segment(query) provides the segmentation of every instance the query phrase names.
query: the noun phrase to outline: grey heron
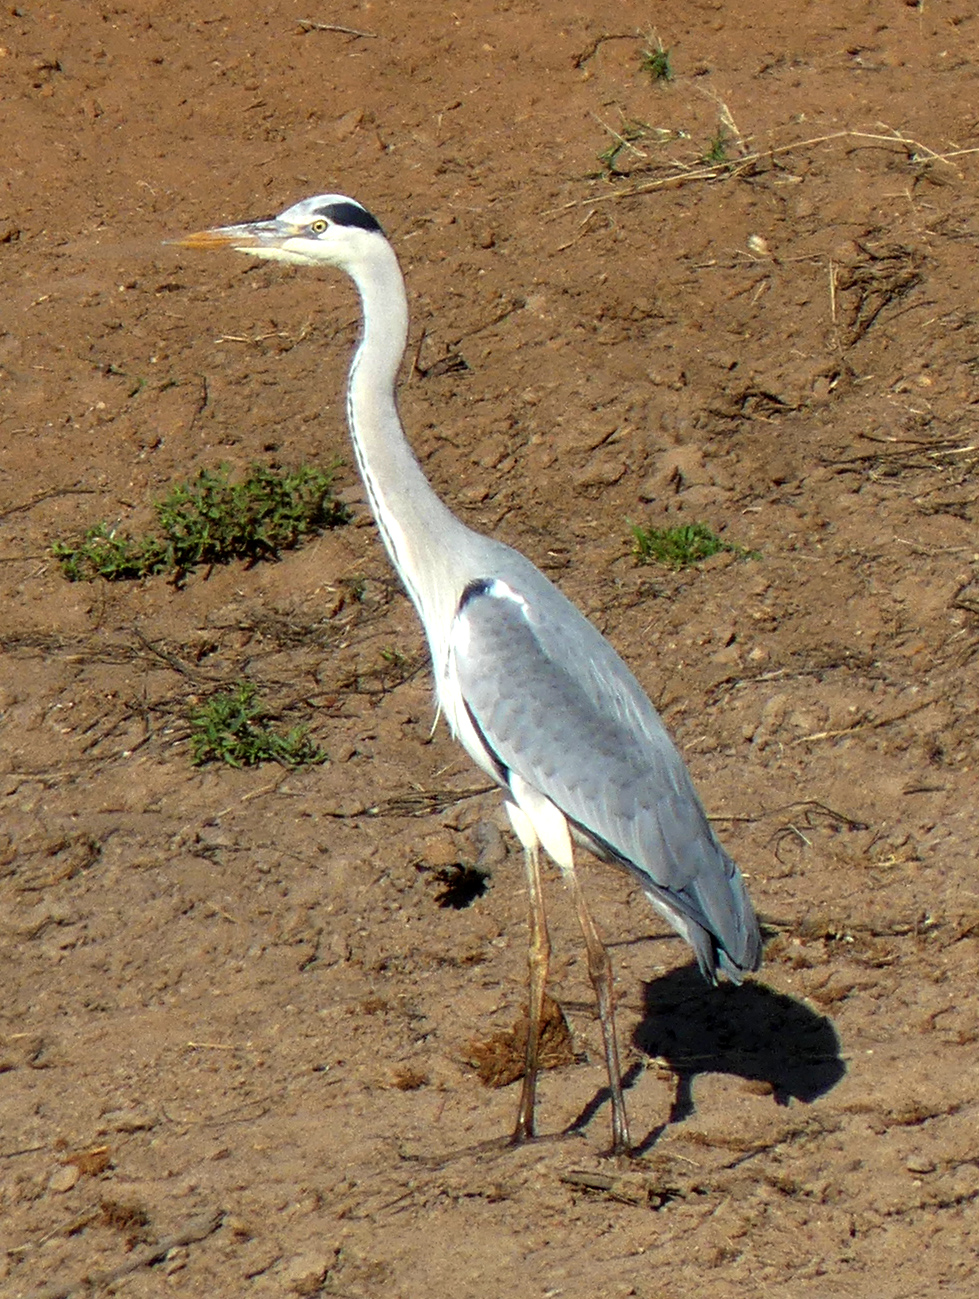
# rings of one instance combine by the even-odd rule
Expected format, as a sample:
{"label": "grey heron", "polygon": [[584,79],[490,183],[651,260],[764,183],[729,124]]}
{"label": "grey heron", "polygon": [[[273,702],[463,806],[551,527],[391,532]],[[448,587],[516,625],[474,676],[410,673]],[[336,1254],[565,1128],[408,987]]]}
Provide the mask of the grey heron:
{"label": "grey heron", "polygon": [[683,761],[649,699],[616,651],[570,601],[521,553],[464,525],[433,491],[405,436],[396,405],[396,379],[407,342],[408,312],[404,281],[395,252],[374,216],[352,198],[331,194],[309,197],[268,220],[200,231],[172,241],[187,248],[234,249],[255,257],[313,267],[334,266],[350,275],[360,295],[364,323],[348,378],[347,415],[356,460],[383,543],[422,621],[430,652],[438,708],[469,755],[504,791],[509,818],[524,851],[530,901],[529,1024],[525,1071],[513,1142],[533,1138],[540,1024],[550,953],[538,851],[543,845],[570,888],[583,933],[600,1017],[611,1096],[613,1150],[631,1148],[614,1026],[612,967],[576,875],[573,841],[632,874],[654,906],[692,947],[704,976],[713,983],[719,970],[736,982],[760,965],[762,939],[741,875],[709,824]]}

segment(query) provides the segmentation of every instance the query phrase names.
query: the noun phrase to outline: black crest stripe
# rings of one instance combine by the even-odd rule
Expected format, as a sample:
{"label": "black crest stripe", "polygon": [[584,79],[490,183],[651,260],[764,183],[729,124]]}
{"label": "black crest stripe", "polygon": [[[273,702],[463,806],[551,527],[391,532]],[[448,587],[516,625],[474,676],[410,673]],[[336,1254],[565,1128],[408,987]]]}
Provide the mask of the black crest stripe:
{"label": "black crest stripe", "polygon": [[329,219],[339,225],[351,227],[357,227],[370,231],[383,233],[382,228],[374,216],[364,208],[354,203],[336,203],[326,205],[316,210],[316,215]]}

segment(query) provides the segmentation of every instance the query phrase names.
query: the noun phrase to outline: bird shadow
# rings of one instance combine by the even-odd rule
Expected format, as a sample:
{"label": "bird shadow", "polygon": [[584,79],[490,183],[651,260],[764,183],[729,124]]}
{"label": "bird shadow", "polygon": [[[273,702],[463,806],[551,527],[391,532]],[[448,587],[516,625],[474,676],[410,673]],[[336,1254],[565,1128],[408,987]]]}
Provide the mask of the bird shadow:
{"label": "bird shadow", "polygon": [[693,1083],[698,1074],[726,1073],[768,1086],[777,1104],[788,1105],[794,1099],[810,1103],[833,1088],[846,1074],[838,1036],[830,1019],[813,1011],[801,1001],[752,980],[739,987],[725,983],[715,988],[707,987],[697,967],[689,964],[644,985],[644,1017],[633,1032],[633,1044],[637,1051],[666,1063],[676,1078],[675,1093],[667,1121],[653,1129],[641,1144],[636,1153],[652,1148],[666,1127],[694,1114]]}
{"label": "bird shadow", "polygon": [[[633,1045],[643,1056],[663,1062],[675,1076],[675,1091],[667,1121],[654,1127],[632,1152],[638,1155],[652,1149],[669,1125],[680,1122],[694,1114],[693,1084],[698,1074],[727,1073],[764,1085],[778,1105],[788,1105],[795,1099],[809,1103],[831,1090],[844,1076],[847,1068],[840,1054],[840,1041],[831,1021],[794,998],[753,981],[737,987],[728,983],[709,988],[695,965],[687,965],[644,985],[644,1016],[633,1032]],[[565,1130],[579,1134],[610,1098],[604,1087]],[[646,1070],[642,1063],[633,1063],[622,1077],[624,1091],[637,1084]]]}

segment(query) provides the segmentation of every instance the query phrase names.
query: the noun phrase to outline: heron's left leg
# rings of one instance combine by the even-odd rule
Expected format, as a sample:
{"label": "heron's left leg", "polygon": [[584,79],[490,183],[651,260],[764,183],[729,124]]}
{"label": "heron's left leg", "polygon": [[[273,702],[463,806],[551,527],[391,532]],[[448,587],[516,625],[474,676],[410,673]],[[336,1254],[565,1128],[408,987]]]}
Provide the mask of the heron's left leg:
{"label": "heron's left leg", "polygon": [[612,1146],[615,1153],[627,1153],[631,1145],[622,1085],[614,1018],[613,977],[611,960],[594,924],[575,870],[573,847],[566,818],[552,802],[514,774],[511,778],[511,795],[526,819],[531,823],[536,836],[559,867],[565,880],[569,884],[586,944],[589,974],[596,993],[610,1088],[612,1108]]}
{"label": "heron's left leg", "polygon": [[528,950],[529,982],[528,1034],[526,1046],[525,1069],[517,1119],[512,1138],[513,1144],[519,1144],[535,1136],[536,1089],[544,998],[551,951],[543,896],[539,855],[539,841],[534,826],[524,811],[513,803],[507,802],[507,809],[511,822],[524,850],[529,896],[529,945]]}

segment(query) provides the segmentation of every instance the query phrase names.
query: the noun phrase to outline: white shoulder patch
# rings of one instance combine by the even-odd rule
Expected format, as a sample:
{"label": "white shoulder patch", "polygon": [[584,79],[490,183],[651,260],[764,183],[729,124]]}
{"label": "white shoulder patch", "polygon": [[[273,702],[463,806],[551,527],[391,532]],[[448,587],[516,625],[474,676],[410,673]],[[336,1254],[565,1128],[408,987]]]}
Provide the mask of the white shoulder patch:
{"label": "white shoulder patch", "polygon": [[501,579],[494,579],[490,585],[487,593],[496,598],[506,599],[518,605],[526,617],[529,611],[527,600]]}
{"label": "white shoulder patch", "polygon": [[[483,579],[470,584],[463,596],[461,603],[453,619],[449,642],[450,652],[463,659],[467,656],[471,646],[473,626],[469,613],[469,604],[476,599],[489,599],[505,601],[517,607],[525,619],[529,620],[529,606],[527,600],[501,579]],[[487,609],[484,605],[484,615]]]}

